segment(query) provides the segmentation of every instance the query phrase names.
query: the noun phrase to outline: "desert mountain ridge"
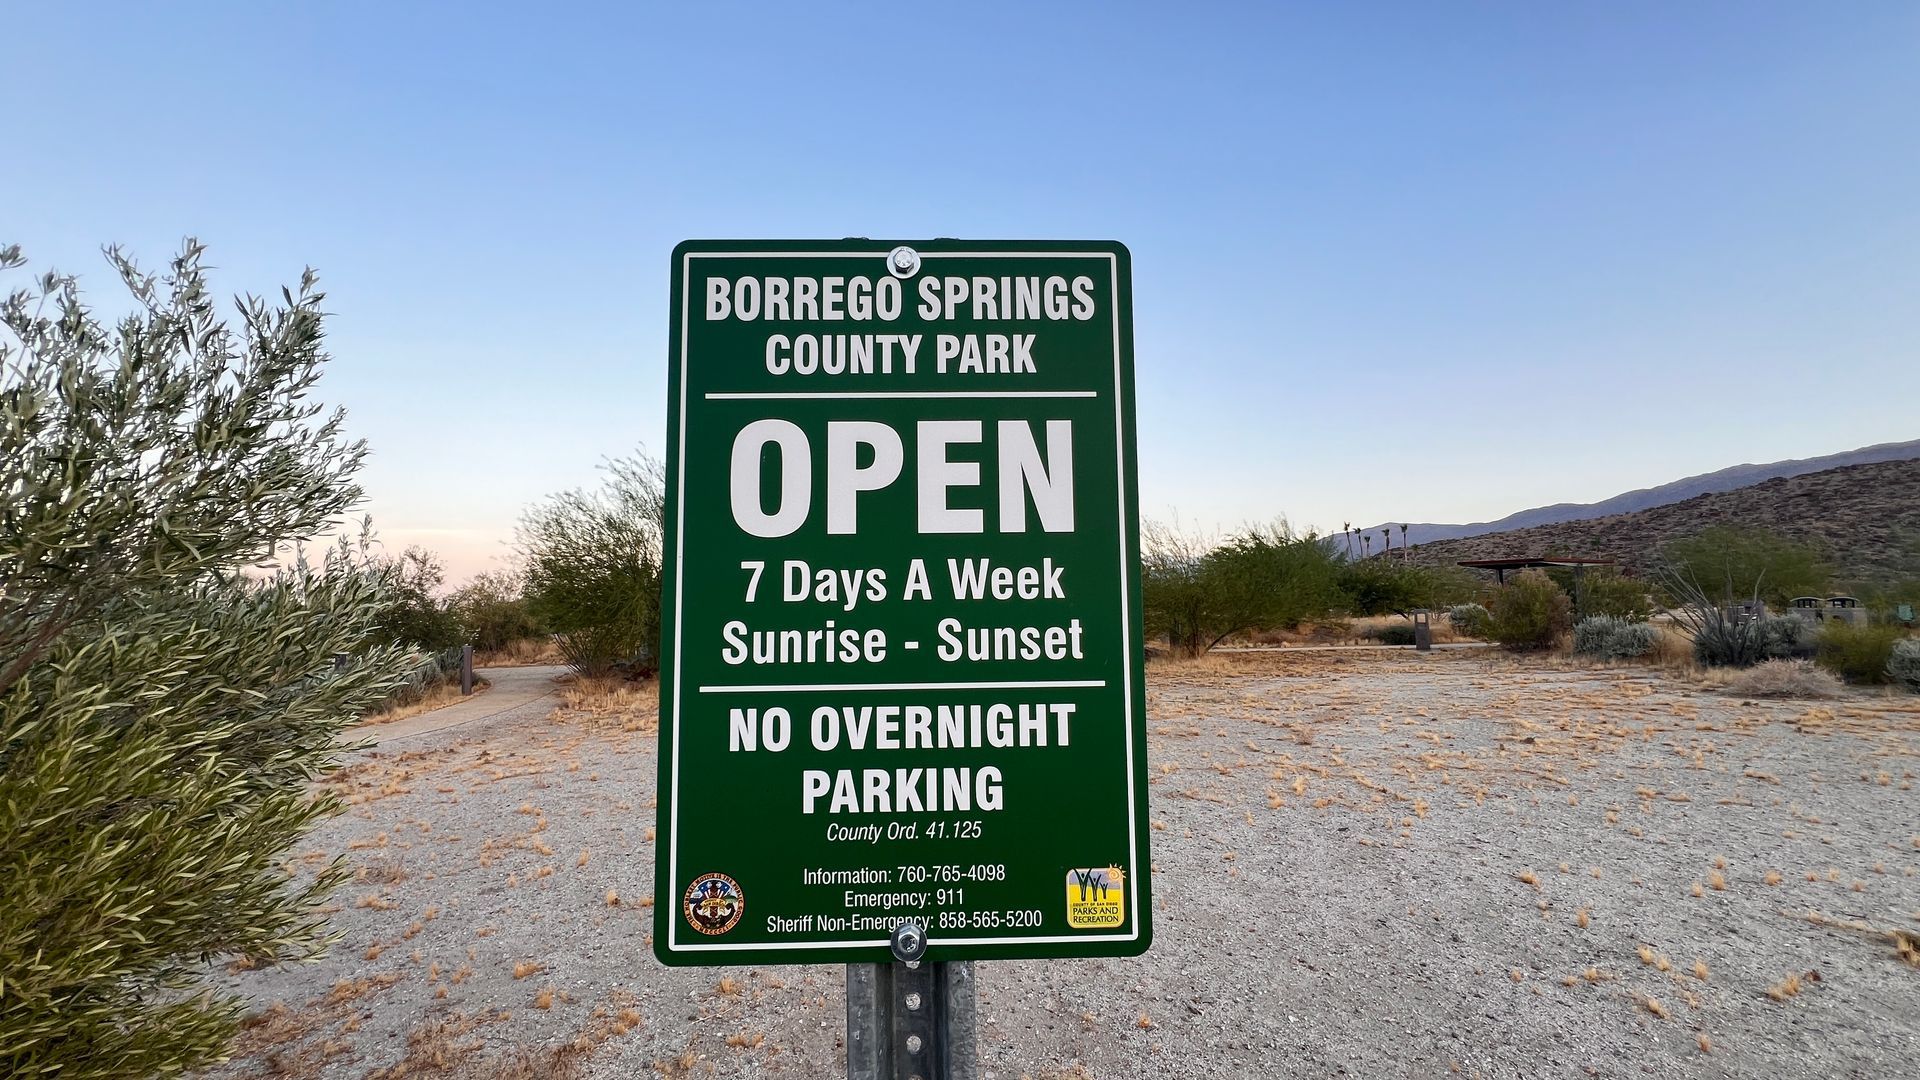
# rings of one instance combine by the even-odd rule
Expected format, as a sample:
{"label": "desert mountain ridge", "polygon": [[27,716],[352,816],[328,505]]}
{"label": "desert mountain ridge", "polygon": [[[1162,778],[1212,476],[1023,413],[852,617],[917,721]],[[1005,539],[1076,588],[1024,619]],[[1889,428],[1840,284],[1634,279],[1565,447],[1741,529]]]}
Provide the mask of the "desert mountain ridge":
{"label": "desert mountain ridge", "polygon": [[1852,465],[1814,473],[1775,477],[1756,484],[1621,514],[1431,542],[1411,548],[1412,561],[1429,565],[1451,565],[1461,560],[1517,557],[1578,556],[1612,560],[1629,572],[1644,573],[1656,563],[1661,546],[1717,525],[1759,528],[1816,547],[1834,570],[1837,585],[1884,584],[1920,576],[1920,457]]}
{"label": "desert mountain ridge", "polygon": [[[1465,524],[1409,523],[1405,542],[1415,545],[1512,531],[1547,525],[1601,518],[1681,502],[1701,495],[1733,491],[1772,480],[1812,474],[1850,466],[1920,459],[1920,440],[1902,442],[1884,443],[1819,457],[1786,460],[1765,464],[1744,464],[1684,478],[1661,485],[1630,491],[1593,503],[1560,503],[1520,511],[1495,521]],[[1403,543],[1398,523],[1379,523],[1364,531],[1377,537],[1382,529],[1392,529],[1391,544],[1396,549]]]}

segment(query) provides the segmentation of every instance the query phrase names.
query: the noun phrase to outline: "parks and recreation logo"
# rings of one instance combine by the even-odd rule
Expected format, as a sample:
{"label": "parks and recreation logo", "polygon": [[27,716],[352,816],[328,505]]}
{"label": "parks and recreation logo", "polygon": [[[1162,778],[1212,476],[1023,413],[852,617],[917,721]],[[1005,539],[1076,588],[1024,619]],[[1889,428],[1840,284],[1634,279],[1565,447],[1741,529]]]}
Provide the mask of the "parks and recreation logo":
{"label": "parks and recreation logo", "polygon": [[744,910],[744,898],[740,885],[726,874],[710,873],[696,877],[683,897],[683,910],[690,925],[701,934],[716,936],[726,933],[738,923]]}
{"label": "parks and recreation logo", "polygon": [[1113,928],[1121,925],[1125,918],[1124,892],[1125,872],[1115,864],[1104,867],[1069,869],[1066,874],[1067,916],[1069,926],[1078,929]]}

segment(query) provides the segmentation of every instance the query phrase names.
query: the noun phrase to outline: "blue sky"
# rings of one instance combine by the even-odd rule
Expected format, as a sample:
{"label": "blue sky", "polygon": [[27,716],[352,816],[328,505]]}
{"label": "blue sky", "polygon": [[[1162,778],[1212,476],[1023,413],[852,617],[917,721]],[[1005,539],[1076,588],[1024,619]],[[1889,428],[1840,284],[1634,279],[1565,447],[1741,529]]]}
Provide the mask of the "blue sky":
{"label": "blue sky", "polygon": [[527,502],[593,480],[600,458],[663,443],[668,250],[685,237],[1115,238],[1134,252],[1143,508],[1221,526],[1286,514],[1298,525],[1485,519],[1546,502],[1593,499],[1715,468],[1920,437],[1920,7],[1911,4],[767,5],[205,4],[14,4],[6,15],[8,130],[0,183],[0,240],[23,243],[34,265],[81,271],[107,292],[98,246],[118,241],[157,264],[189,233],[205,240],[227,291],[272,289],[314,264],[331,292],[333,368],[322,385],[371,444],[370,508],[389,543],[427,543],[463,574],[489,567]]}

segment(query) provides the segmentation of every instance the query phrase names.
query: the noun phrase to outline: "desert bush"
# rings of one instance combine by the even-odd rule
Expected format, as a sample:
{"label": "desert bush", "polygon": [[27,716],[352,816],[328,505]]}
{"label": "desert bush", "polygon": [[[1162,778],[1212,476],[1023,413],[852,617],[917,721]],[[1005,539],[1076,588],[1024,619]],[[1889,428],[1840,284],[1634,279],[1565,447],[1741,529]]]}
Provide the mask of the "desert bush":
{"label": "desert bush", "polygon": [[1339,565],[1337,577],[1342,606],[1353,615],[1364,617],[1385,614],[1402,614],[1429,605],[1432,585],[1425,568],[1386,558],[1368,558]]}
{"label": "desert bush", "polygon": [[1911,692],[1920,693],[1920,639],[1904,638],[1895,642],[1890,652],[1886,670],[1889,681]]}
{"label": "desert bush", "polygon": [[[1700,577],[1698,562],[1683,561],[1689,548],[1669,548],[1667,559],[1656,572],[1657,580],[1672,604],[1671,615],[1692,639],[1695,661],[1708,666],[1749,667],[1770,659],[1808,659],[1814,655],[1813,632],[1809,623],[1792,616],[1754,616],[1740,606],[1758,604],[1768,566],[1759,559],[1744,563],[1728,562],[1717,579]],[[1709,530],[1695,540],[1709,540],[1723,532],[1737,540],[1745,534],[1726,530]],[[1753,542],[1759,550],[1772,550],[1764,538]],[[1749,591],[1743,595],[1733,589],[1744,581]],[[1737,575],[1753,574],[1751,581]]]}
{"label": "desert bush", "polygon": [[1726,692],[1743,697],[1764,698],[1831,698],[1841,694],[1843,684],[1833,674],[1810,661],[1802,659],[1775,659],[1764,661],[1735,675],[1726,685]]}
{"label": "desert bush", "polygon": [[460,649],[455,649],[432,652],[412,651],[407,654],[407,668],[400,682],[380,701],[366,711],[375,713],[414,704],[428,697],[437,688],[457,678],[460,665]]}
{"label": "desert bush", "polygon": [[1447,619],[1451,626],[1462,635],[1477,638],[1485,637],[1490,618],[1490,614],[1487,608],[1477,603],[1466,603],[1453,606],[1447,611]]}
{"label": "desert bush", "polygon": [[1582,619],[1575,625],[1573,633],[1573,652],[1603,660],[1633,659],[1644,657],[1654,652],[1658,643],[1658,632],[1650,623],[1611,616],[1601,615]]}
{"label": "desert bush", "polygon": [[386,592],[391,598],[388,609],[379,619],[379,631],[392,643],[436,653],[457,648],[462,642],[461,627],[449,603],[438,595],[445,581],[444,565],[434,553],[418,546],[411,546],[398,556],[372,555],[367,559],[369,568],[386,579]]}
{"label": "desert bush", "polygon": [[1295,535],[1283,520],[1269,526],[1252,528],[1218,543],[1207,534],[1184,531],[1175,524],[1145,522],[1142,531],[1142,581],[1144,622],[1148,637],[1165,637],[1177,652],[1196,657],[1236,633],[1292,626],[1323,617],[1338,600],[1336,560],[1329,544],[1314,535]]}
{"label": "desert bush", "polygon": [[1781,610],[1794,596],[1824,594],[1832,573],[1814,549],[1761,529],[1714,526],[1694,536],[1669,543],[1662,550],[1657,580],[1666,587],[1670,604],[1686,603],[1687,596],[1671,587],[1677,580],[1686,582],[1710,603],[1724,609],[1752,599]]}
{"label": "desert bush", "polygon": [[617,672],[637,677],[651,675],[656,670],[661,628],[661,571],[664,507],[663,477],[660,463],[643,455],[607,463],[605,483],[599,491],[566,491],[527,511],[518,533],[529,613],[554,632],[568,663],[583,675],[597,676]]}
{"label": "desert bush", "polygon": [[[223,321],[201,267],[202,247],[190,240],[164,275],[147,275],[114,250],[108,258],[134,299],[133,312],[106,324],[82,301],[75,279],[50,273],[0,302],[0,686],[0,1064],[0,1075],[81,1079],[176,1075],[219,1056],[243,1013],[242,1001],[206,979],[212,958],[238,955],[259,962],[314,956],[326,943],[322,898],[344,878],[343,863],[293,882],[280,864],[287,847],[339,803],[311,782],[335,757],[341,728],[394,684],[405,659],[381,644],[377,623],[392,601],[382,577],[344,546],[314,566],[303,558],[263,579],[249,568],[329,526],[360,497],[352,481],[365,447],[344,437],[341,417],[310,400],[324,363],[322,297],[310,272],[282,305],[244,298],[235,328]],[[0,270],[23,265],[17,248],[0,249]],[[355,659],[336,671],[335,652]]]}
{"label": "desert bush", "polygon": [[1489,607],[1487,636],[1492,640],[1513,649],[1540,649],[1552,646],[1558,636],[1571,628],[1571,602],[1564,592],[1546,575],[1537,570],[1527,570],[1517,575],[1496,592]]}
{"label": "desert bush", "polygon": [[1853,683],[1879,684],[1887,681],[1894,645],[1905,637],[1905,631],[1897,626],[1881,624],[1856,625],[1840,620],[1829,620],[1817,637],[1817,659],[1820,665]]}
{"label": "desert bush", "polygon": [[[1815,654],[1815,633],[1810,623],[1792,616],[1769,616],[1753,617],[1715,607],[1698,609],[1699,617],[1693,624],[1682,611],[1675,614],[1692,632],[1696,662],[1710,666],[1749,667],[1768,660],[1809,659]],[[1695,612],[1689,606],[1683,612]]]}
{"label": "desert bush", "polygon": [[1369,631],[1369,636],[1385,645],[1396,646],[1411,646],[1415,644],[1415,631],[1412,625],[1404,623],[1392,623]]}
{"label": "desert bush", "polygon": [[1620,573],[1610,568],[1601,567],[1575,576],[1571,570],[1555,568],[1547,572],[1570,596],[1576,598],[1577,613],[1581,618],[1605,616],[1630,622],[1643,622],[1651,617],[1654,607],[1647,583]]}
{"label": "desert bush", "polygon": [[529,608],[520,576],[512,573],[482,573],[457,590],[449,597],[449,606],[464,641],[480,652],[494,653],[506,649],[511,643],[540,636],[543,630]]}

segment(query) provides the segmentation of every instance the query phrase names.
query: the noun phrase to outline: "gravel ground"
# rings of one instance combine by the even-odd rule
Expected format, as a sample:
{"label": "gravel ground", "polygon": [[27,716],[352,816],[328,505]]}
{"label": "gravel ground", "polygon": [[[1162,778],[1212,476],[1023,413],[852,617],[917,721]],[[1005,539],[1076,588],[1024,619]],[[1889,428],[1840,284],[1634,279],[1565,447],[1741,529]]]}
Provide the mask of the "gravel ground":
{"label": "gravel ground", "polygon": [[[1920,934],[1920,700],[1863,694],[1832,702],[1747,702],[1635,668],[1589,670],[1479,653],[1253,654],[1154,671],[1150,684],[1156,945],[1132,960],[980,964],[982,1075],[1016,1077],[1884,1077],[1920,1075],[1920,967],[1901,959],[1900,935]],[[649,954],[655,716],[642,704],[556,711],[549,700],[363,756],[333,780],[354,805],[293,854],[300,873],[344,852],[362,872],[333,917],[344,938],[325,962],[223,975],[261,1009],[221,1077],[838,1076],[844,1068],[841,968],[663,969]]]}

